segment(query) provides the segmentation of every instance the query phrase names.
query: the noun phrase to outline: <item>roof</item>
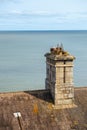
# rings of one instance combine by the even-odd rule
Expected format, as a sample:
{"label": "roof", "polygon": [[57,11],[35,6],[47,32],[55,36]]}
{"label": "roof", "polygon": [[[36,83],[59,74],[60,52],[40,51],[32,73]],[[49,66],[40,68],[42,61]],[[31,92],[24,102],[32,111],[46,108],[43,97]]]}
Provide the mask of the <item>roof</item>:
{"label": "roof", "polygon": [[[80,88],[75,88],[75,103],[76,107],[74,107],[70,108],[69,106],[65,109],[54,109],[53,106],[53,101],[49,91],[45,90],[33,91],[17,92],[11,93],[1,93],[0,96],[0,130],[19,130],[20,127],[22,128],[20,130],[87,130],[87,88],[82,88],[78,87]],[[21,116],[17,117],[15,117],[13,113],[15,113],[17,112],[21,114]]]}

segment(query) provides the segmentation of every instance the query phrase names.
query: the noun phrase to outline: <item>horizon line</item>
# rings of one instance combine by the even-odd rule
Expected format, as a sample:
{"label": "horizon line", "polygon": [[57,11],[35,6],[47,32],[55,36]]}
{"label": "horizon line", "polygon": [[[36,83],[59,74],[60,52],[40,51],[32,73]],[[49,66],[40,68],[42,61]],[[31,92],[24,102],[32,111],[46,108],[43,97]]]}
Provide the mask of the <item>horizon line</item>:
{"label": "horizon line", "polygon": [[17,32],[22,31],[20,32],[24,31],[22,32],[26,31],[24,32],[30,32],[28,31],[33,32],[34,31],[39,32],[44,31],[42,32],[46,31],[44,32],[49,31],[87,31],[87,30],[76,29],[78,30],[74,29],[76,30],[0,30],[0,32],[5,32],[3,31],[7,32],[5,31],[9,32],[13,32],[17,31],[15,32],[19,31]]}

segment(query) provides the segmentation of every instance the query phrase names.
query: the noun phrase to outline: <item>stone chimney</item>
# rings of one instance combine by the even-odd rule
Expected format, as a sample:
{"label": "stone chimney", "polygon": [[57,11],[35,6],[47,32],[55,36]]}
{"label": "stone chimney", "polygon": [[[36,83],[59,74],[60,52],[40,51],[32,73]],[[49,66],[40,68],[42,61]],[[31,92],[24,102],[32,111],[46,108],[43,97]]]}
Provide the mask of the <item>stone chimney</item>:
{"label": "stone chimney", "polygon": [[63,45],[58,46],[50,49],[50,52],[45,54],[46,60],[46,79],[45,83],[46,89],[49,89],[52,95],[54,101],[54,105],[57,106],[61,104],[61,105],[72,104],[74,100],[74,92],[73,75],[73,60],[76,58],[63,49]]}

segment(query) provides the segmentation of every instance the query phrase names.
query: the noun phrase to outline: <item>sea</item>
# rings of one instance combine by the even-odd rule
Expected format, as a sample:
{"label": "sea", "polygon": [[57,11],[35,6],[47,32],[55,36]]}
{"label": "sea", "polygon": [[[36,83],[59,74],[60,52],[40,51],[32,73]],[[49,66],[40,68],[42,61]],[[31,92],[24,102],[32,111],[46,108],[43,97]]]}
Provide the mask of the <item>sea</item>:
{"label": "sea", "polygon": [[46,68],[46,60],[44,56],[45,53],[49,52],[51,47],[55,47],[59,44],[63,43],[64,50],[68,51],[71,54],[76,57],[75,61],[74,62],[74,83],[75,87],[83,87],[87,86],[87,31],[76,31],[78,30],[68,31],[63,30],[61,31],[0,31],[0,92],[10,92],[21,91],[34,90],[43,89],[45,88]]}

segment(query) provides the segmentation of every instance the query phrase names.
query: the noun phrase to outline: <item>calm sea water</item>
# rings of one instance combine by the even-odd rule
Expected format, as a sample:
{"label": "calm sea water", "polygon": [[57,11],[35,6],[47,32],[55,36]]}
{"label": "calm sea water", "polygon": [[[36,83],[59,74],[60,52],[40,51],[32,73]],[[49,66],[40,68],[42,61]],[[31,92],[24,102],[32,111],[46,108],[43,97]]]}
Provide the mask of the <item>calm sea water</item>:
{"label": "calm sea water", "polygon": [[56,46],[58,43],[62,42],[65,50],[67,50],[73,55],[77,58],[76,59],[74,63],[74,82],[75,86],[87,86],[87,31],[49,31],[45,32],[41,31],[39,32],[35,31],[29,32],[30,31],[24,32],[26,31],[19,32],[21,31],[17,32],[16,31],[14,32],[0,32],[0,92],[13,91],[18,91],[38,89],[44,89],[45,87],[45,63],[45,59],[44,54],[50,50],[50,47]]}

